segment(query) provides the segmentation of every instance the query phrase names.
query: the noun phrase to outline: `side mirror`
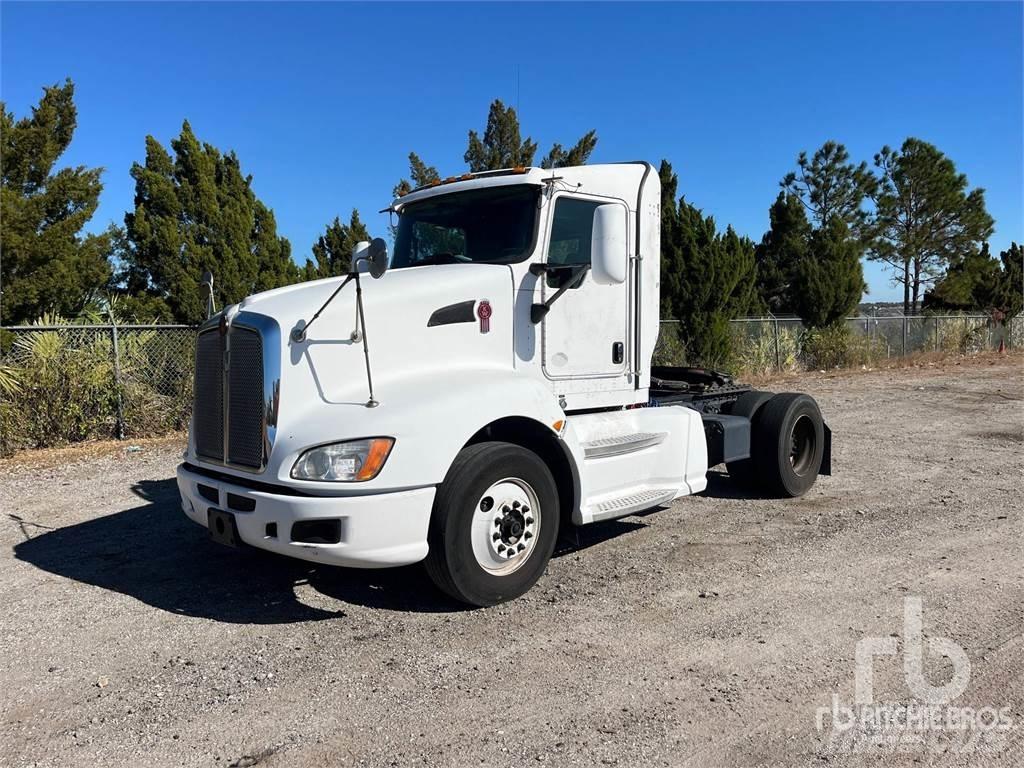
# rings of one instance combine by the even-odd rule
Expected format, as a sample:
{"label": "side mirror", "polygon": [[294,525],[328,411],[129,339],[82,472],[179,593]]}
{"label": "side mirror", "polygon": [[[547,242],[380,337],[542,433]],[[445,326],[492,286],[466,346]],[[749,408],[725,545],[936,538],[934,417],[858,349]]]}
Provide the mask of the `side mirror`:
{"label": "side mirror", "polygon": [[366,258],[369,265],[369,272],[374,279],[382,277],[388,268],[388,262],[387,243],[381,238],[375,238],[369,245]]}
{"label": "side mirror", "polygon": [[592,274],[595,283],[602,285],[622,284],[626,279],[628,262],[627,229],[626,215],[622,206],[615,204],[607,204],[596,207],[593,217],[591,250]]}
{"label": "side mirror", "polygon": [[352,272],[364,271],[361,267],[365,264],[365,271],[369,272],[373,278],[381,278],[388,268],[388,257],[386,241],[381,238],[376,238],[370,242],[362,241],[357,243],[353,250],[352,259]]}

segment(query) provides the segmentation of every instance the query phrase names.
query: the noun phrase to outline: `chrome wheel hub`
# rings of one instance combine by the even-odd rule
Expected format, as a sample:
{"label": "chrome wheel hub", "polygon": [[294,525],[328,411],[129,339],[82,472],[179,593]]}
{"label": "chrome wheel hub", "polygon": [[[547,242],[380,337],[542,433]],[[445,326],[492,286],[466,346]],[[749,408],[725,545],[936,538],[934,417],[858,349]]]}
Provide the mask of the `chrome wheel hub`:
{"label": "chrome wheel hub", "polygon": [[529,484],[519,478],[508,478],[495,483],[487,489],[477,503],[474,514],[471,535],[472,549],[478,564],[485,570],[496,575],[507,575],[515,571],[528,560],[536,545],[541,523],[541,509],[535,492]]}

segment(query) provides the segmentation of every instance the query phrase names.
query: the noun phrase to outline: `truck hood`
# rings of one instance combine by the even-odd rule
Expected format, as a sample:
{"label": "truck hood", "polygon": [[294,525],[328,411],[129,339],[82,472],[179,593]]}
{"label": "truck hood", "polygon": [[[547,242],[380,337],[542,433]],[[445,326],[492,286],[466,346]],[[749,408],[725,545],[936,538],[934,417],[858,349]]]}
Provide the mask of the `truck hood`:
{"label": "truck hood", "polygon": [[[479,264],[456,264],[396,269],[375,280],[366,273],[360,275],[372,375],[376,398],[384,402],[393,383],[412,376],[438,380],[437,386],[444,386],[441,374],[448,376],[460,369],[511,368],[513,364],[513,273],[507,265]],[[315,411],[319,404],[364,404],[368,397],[363,340],[357,335],[356,282],[345,285],[308,331],[305,341],[293,342],[291,330],[305,325],[342,282],[342,277],[297,284],[251,296],[238,305],[238,313],[254,313],[272,318],[280,327],[281,419],[287,421]],[[490,303],[491,313],[488,323],[481,323],[478,312],[481,302]]]}

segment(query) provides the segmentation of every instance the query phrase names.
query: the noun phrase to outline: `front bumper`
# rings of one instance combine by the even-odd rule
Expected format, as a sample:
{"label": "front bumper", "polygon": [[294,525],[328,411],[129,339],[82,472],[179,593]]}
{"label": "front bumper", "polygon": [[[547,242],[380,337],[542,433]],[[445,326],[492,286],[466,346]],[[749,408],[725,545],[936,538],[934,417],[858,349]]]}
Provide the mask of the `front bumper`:
{"label": "front bumper", "polygon": [[[295,496],[256,490],[194,472],[183,463],[177,470],[177,481],[182,500],[182,509],[189,518],[204,527],[208,526],[208,513],[211,508],[232,512],[236,522],[239,538],[248,545],[304,560],[342,566],[375,568],[405,565],[421,561],[428,554],[427,533],[435,491],[433,487],[404,491],[357,496],[327,497]],[[292,542],[292,527],[297,521],[340,520],[340,542],[332,544]],[[199,485],[204,486],[205,496],[200,492]],[[228,494],[232,494],[232,503],[228,504]],[[252,506],[247,512],[239,509]]]}

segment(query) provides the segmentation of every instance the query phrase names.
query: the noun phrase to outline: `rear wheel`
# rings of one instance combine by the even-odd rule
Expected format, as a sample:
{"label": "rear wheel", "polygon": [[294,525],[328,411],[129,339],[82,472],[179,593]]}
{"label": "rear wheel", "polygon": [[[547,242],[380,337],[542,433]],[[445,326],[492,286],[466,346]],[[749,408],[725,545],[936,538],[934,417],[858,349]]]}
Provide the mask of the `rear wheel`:
{"label": "rear wheel", "polygon": [[[773,393],[754,390],[741,394],[733,404],[730,414],[736,416],[741,416],[750,420],[752,425],[756,418],[758,411],[773,397]],[[728,473],[733,480],[748,487],[754,486],[758,479],[754,464],[753,458],[748,458],[725,463]],[[751,440],[753,443],[753,425],[751,431]],[[750,451],[753,457],[753,444]]]}
{"label": "rear wheel", "polygon": [[557,489],[549,469],[535,454],[517,445],[499,442],[486,442],[467,447],[457,456],[437,493],[428,537],[429,551],[426,561],[427,571],[437,586],[455,599],[477,606],[488,606],[518,597],[530,589],[544,572],[557,539],[559,516]]}
{"label": "rear wheel", "polygon": [[795,497],[803,495],[813,484],[821,467],[824,450],[824,423],[815,400],[806,394],[786,393],[775,396],[761,408],[752,426],[752,459],[762,487],[768,492],[781,496]]}

